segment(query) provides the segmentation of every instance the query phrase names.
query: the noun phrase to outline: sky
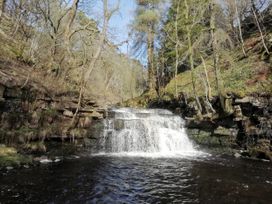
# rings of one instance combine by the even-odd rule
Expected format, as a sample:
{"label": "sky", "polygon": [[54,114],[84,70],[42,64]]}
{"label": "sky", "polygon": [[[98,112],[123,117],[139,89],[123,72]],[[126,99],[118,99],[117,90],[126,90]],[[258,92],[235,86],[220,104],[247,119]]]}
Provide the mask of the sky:
{"label": "sky", "polygon": [[[110,20],[109,24],[108,35],[108,39],[116,45],[118,45],[127,40],[130,30],[129,26],[132,22],[134,17],[136,6],[135,0],[120,0],[120,6],[119,11],[114,14]],[[102,18],[103,10],[103,5],[101,0],[96,0],[92,5],[92,9],[90,12],[91,16],[99,21],[100,21],[100,27],[101,27],[103,16]],[[122,53],[126,54],[128,53],[127,48],[127,43],[123,43],[119,48]],[[119,0],[109,0],[109,10],[115,7],[118,1]],[[130,41],[129,43],[130,47],[132,45],[132,41]]]}
{"label": "sky", "polygon": [[[130,30],[129,26],[132,21],[133,20],[136,7],[135,1],[133,0],[120,0],[120,9],[118,13],[112,17],[112,18],[110,22],[110,29],[109,31],[113,38],[112,39],[114,43],[119,44],[122,42],[127,40]],[[119,47],[121,52],[128,54],[127,53],[127,45],[125,42],[123,45]],[[111,2],[109,3],[117,2],[117,0],[111,0]],[[129,44],[131,45],[132,43],[130,40]]]}

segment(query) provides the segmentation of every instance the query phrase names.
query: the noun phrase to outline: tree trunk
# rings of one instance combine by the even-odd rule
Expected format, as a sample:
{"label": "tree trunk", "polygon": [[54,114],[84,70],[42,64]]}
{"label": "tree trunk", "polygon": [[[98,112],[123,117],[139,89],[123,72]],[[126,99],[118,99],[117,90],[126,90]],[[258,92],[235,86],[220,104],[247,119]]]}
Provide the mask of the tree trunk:
{"label": "tree trunk", "polygon": [[148,32],[147,42],[148,46],[148,90],[153,91],[151,90],[155,90],[156,82],[155,76],[154,63],[154,37],[153,30],[151,27]]}
{"label": "tree trunk", "polygon": [[175,35],[176,39],[175,48],[175,59],[176,57],[175,62],[175,96],[178,97],[177,79],[178,70],[179,58],[179,52],[178,47],[179,43],[178,28],[178,23],[179,7],[179,1],[178,3],[176,12],[175,23]]}
{"label": "tree trunk", "polygon": [[220,71],[219,66],[219,51],[217,41],[215,34],[216,29],[215,18],[215,13],[214,6],[215,6],[213,2],[211,4],[211,14],[210,25],[210,29],[212,41],[213,60],[215,77],[216,81],[216,87],[218,95],[220,102],[222,108],[225,113],[229,113],[228,112],[227,108],[225,104],[225,99],[226,97],[224,95],[223,80],[222,80]]}
{"label": "tree trunk", "polygon": [[245,58],[246,56],[247,58],[247,55],[245,49],[243,36],[241,27],[241,23],[240,16],[238,11],[238,7],[237,0],[235,0],[235,8],[237,20],[239,32],[239,36],[242,48],[242,50]]}
{"label": "tree trunk", "polygon": [[[186,25],[187,38],[188,44],[189,59],[191,72],[191,76],[193,91],[194,96],[197,104],[198,110],[198,114],[201,115],[202,115],[202,107],[200,102],[199,99],[196,89],[196,81],[194,65],[194,60],[192,44],[191,37],[191,32],[188,23]],[[187,0],[185,0],[186,13],[186,17],[185,17],[188,22],[189,16],[189,8]]]}
{"label": "tree trunk", "polygon": [[212,96],[211,93],[211,88],[209,80],[209,76],[208,75],[206,63],[204,58],[201,56],[201,58],[205,74],[205,79],[207,86],[207,98],[210,100]]}
{"label": "tree trunk", "polygon": [[264,47],[267,54],[271,54],[270,53],[266,45],[263,33],[257,16],[258,13],[254,3],[253,0],[251,0],[251,9],[254,16],[255,21],[259,31],[260,35],[261,35],[262,43]]}
{"label": "tree trunk", "polygon": [[70,43],[71,29],[76,16],[77,11],[79,2],[79,0],[73,0],[73,3],[69,10],[68,15],[67,13],[68,19],[68,21],[65,28],[64,35],[65,42],[67,51],[70,52],[69,45]]}
{"label": "tree trunk", "polygon": [[90,77],[93,70],[100,55],[103,47],[106,36],[106,34],[108,26],[108,11],[107,4],[108,6],[107,0],[103,0],[104,10],[104,16],[102,32],[101,32],[99,40],[97,45],[97,49],[90,63],[89,68],[86,73],[85,78],[85,82],[87,82]]}

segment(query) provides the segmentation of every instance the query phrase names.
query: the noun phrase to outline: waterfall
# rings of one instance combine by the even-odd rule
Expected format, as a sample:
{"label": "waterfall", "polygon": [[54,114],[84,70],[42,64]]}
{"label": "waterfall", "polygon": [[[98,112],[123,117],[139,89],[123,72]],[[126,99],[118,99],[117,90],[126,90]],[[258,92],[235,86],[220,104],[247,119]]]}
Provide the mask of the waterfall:
{"label": "waterfall", "polygon": [[122,108],[118,109],[113,109],[109,111],[109,117],[104,122],[104,131],[100,141],[99,142],[99,153],[123,154],[142,155],[175,155],[195,155],[200,153],[194,147],[187,135],[184,126],[184,120],[180,117],[175,115],[169,111],[158,109],[141,109]]}

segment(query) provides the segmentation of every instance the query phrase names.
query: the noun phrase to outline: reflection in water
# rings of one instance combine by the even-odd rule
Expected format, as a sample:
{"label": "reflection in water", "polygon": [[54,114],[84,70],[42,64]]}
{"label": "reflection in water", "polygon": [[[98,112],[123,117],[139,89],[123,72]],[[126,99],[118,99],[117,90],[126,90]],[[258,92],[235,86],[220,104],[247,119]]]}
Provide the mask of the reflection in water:
{"label": "reflection in water", "polygon": [[77,160],[70,160],[63,163],[16,171],[0,176],[1,184],[0,203],[109,203],[218,203],[272,203],[272,175],[271,164],[251,161],[204,158],[154,158],[132,157],[109,157],[99,156],[97,157],[84,158]]}

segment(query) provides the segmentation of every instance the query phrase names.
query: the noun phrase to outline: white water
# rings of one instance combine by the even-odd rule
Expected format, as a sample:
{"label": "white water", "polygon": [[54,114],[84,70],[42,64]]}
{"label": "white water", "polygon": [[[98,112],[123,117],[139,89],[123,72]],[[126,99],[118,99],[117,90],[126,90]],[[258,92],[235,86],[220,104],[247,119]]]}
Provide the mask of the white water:
{"label": "white water", "polygon": [[103,136],[100,142],[99,154],[107,154],[124,156],[151,156],[157,157],[166,156],[164,157],[172,156],[194,156],[201,155],[201,152],[197,151],[187,136],[184,126],[184,121],[178,116],[173,115],[170,111],[158,109],[136,109],[123,108],[119,109],[114,109],[109,112],[109,118],[105,120],[105,127]]}

